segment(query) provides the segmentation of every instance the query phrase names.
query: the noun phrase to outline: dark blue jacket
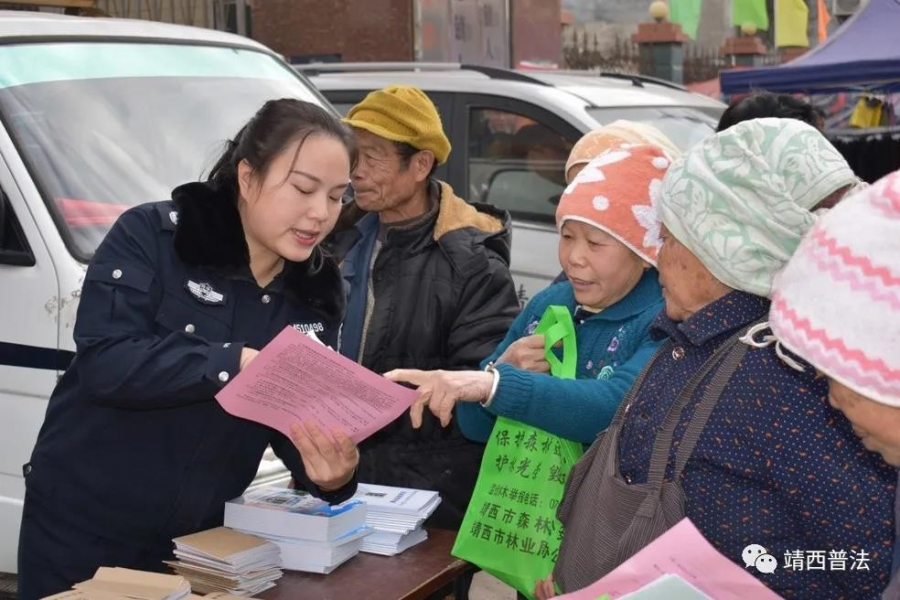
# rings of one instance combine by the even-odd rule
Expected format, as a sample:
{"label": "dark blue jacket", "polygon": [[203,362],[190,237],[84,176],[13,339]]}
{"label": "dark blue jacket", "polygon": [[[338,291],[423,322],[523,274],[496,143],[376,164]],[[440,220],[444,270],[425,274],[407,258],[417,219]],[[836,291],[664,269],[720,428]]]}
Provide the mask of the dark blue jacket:
{"label": "dark blue jacket", "polygon": [[[227,414],[213,397],[238,371],[242,347],[261,349],[287,325],[314,332],[326,343],[335,346],[343,308],[342,284],[337,264],[319,254],[304,263],[287,263],[283,272],[266,289],[260,289],[249,271],[247,246],[234,200],[199,182],[175,189],[173,201],[138,206],[122,215],[98,249],[87,270],[74,333],[78,354],[54,391],[30,464],[25,466],[27,497],[57,518],[75,519],[79,527],[106,538],[149,544],[222,524],[224,502],[241,494],[252,481],[265,448],[270,444],[301,486],[321,495],[306,477],[300,458],[291,441],[274,430]],[[326,498],[338,502],[353,494],[355,482]]]}
{"label": "dark blue jacket", "polygon": [[359,239],[341,260],[341,269],[347,291],[347,308],[340,332],[339,352],[352,360],[358,360],[363,338],[369,281],[371,274],[370,267],[379,229],[379,216],[375,213],[368,213],[354,225],[359,235]]}
{"label": "dark blue jacket", "polygon": [[[821,600],[878,600],[891,574],[896,474],[877,454],[867,451],[853,432],[850,422],[829,404],[827,380],[808,364],[802,374],[792,369],[778,357],[774,346],[750,349],[727,384],[678,480],[684,494],[684,513],[716,549],[744,569],[743,552],[748,544],[759,544],[779,561],[775,573],[750,572],[784,599]],[[647,482],[650,458],[658,432],[673,401],[707,359],[734,332],[769,314],[770,301],[736,290],[701,309],[680,324],[661,314],[651,330],[656,339],[670,340],[675,349],[664,351],[651,367],[629,410],[621,432],[618,453],[620,475],[629,483],[640,484]],[[677,447],[712,375],[703,379],[694,395],[681,412],[668,462],[665,480],[672,481]],[[592,504],[597,515],[608,515],[616,507]],[[808,558],[813,551],[826,557],[824,569]]]}

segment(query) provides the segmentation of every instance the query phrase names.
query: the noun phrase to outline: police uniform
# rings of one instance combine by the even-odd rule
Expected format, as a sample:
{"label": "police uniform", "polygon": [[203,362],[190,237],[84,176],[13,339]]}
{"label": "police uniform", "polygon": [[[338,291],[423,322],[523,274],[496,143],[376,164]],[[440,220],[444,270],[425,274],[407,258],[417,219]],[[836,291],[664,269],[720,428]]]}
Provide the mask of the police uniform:
{"label": "police uniform", "polygon": [[213,396],[238,373],[242,348],[260,349],[289,324],[335,347],[344,304],[338,265],[319,254],[304,263],[286,263],[283,272],[263,290],[250,273],[247,247],[233,194],[217,192],[210,184],[192,183],[175,189],[172,201],[142,205],[123,213],[98,249],[87,270],[74,335],[78,354],[54,391],[30,464],[25,465],[26,495],[19,549],[20,597],[27,600],[59,592],[90,576],[101,565],[161,570],[172,549],[171,538],[221,525],[224,502],[241,494],[255,476],[260,459],[269,443],[292,473],[298,485],[332,502],[343,501],[355,492],[355,481],[334,493],[324,494],[308,480],[294,443],[273,429],[227,414]]}

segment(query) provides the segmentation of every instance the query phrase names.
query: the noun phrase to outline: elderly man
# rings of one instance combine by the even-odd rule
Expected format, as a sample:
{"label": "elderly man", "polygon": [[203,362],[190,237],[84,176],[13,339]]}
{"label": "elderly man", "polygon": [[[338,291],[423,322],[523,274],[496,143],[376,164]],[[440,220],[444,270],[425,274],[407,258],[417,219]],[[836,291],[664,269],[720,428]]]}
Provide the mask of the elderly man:
{"label": "elderly man", "polygon": [[[493,351],[505,335],[519,307],[509,269],[510,233],[508,213],[486,206],[469,204],[457,196],[449,185],[433,178],[436,167],[446,161],[451,149],[435,106],[422,91],[404,85],[373,92],[351,109],[345,121],[355,130],[360,153],[352,181],[356,200],[346,205],[330,244],[349,286],[348,308],[342,328],[340,353],[381,374],[397,368],[430,369],[473,369]],[[445,430],[431,414],[415,426],[405,415],[361,445],[360,482],[437,490],[444,499],[430,524],[455,529],[460,525],[477,478],[484,446],[466,440],[456,425]]]}

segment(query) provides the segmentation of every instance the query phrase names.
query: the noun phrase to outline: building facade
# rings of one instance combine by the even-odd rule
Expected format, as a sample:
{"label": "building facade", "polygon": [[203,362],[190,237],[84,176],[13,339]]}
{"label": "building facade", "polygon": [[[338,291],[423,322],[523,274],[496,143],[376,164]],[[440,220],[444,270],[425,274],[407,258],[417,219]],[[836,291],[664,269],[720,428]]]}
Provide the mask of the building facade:
{"label": "building facade", "polygon": [[472,63],[487,66],[508,67],[527,62],[560,64],[562,50],[560,0],[332,0],[325,4],[318,0],[255,0],[252,14],[254,38],[290,58],[301,61],[329,60],[352,61],[431,61]]}

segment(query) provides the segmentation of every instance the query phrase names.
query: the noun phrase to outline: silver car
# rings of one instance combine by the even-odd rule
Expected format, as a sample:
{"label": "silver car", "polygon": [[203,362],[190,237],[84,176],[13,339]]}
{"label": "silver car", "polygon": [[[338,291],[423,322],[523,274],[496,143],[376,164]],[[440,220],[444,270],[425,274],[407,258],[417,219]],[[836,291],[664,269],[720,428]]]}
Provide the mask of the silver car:
{"label": "silver car", "polygon": [[725,105],[709,98],[691,93],[681,86],[643,76],[574,72],[527,72],[443,63],[340,63],[336,64],[296,65],[343,115],[369,92],[394,84],[414,85],[427,93],[437,105],[453,147],[450,159],[436,174],[470,201],[489,203],[508,210],[514,219],[512,270],[522,303],[546,286],[559,272],[554,214],[559,197],[564,188],[564,167],[570,148],[584,133],[620,118],[653,124],[683,150],[712,133]]}

